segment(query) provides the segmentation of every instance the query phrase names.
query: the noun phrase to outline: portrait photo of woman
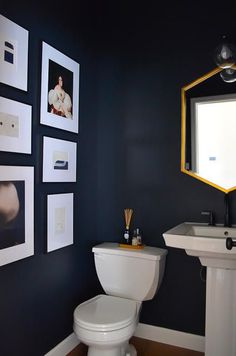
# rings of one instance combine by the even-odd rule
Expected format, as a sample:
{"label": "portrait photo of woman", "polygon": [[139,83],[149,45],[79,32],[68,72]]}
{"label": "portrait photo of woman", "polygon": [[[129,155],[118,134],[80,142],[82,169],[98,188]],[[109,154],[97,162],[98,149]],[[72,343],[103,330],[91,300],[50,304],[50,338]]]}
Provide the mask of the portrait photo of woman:
{"label": "portrait photo of woman", "polygon": [[72,107],[73,87],[73,73],[67,69],[49,59],[49,69],[48,92],[48,112],[62,117],[68,119],[73,119]]}

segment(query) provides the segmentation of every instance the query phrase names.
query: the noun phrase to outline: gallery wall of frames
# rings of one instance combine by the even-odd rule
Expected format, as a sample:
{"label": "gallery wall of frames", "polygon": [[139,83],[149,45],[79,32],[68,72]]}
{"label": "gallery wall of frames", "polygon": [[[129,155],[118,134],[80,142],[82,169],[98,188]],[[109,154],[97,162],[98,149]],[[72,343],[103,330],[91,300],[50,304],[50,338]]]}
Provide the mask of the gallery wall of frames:
{"label": "gallery wall of frames", "polygon": [[[47,242],[46,253],[74,244],[74,210],[75,192],[71,184],[72,191],[64,193],[63,183],[77,183],[77,137],[79,133],[79,76],[80,64],[43,41],[41,45],[42,54],[41,63],[41,83],[39,103],[40,110],[39,123],[43,127],[49,126],[57,131],[55,137],[47,135],[46,130],[42,138],[42,159],[40,163],[41,183],[60,183],[61,192],[52,195],[52,185],[48,184],[46,209],[47,223]],[[32,132],[32,106],[12,99],[14,98],[0,96],[0,151],[13,153],[11,161],[8,165],[0,165],[0,266],[34,255],[34,214],[35,166],[29,164],[21,166],[14,164],[14,156],[20,154],[30,156],[35,142]],[[0,82],[17,90],[28,92],[28,67],[30,59],[28,49],[29,31],[4,16],[0,15],[1,30],[0,35],[1,46],[0,69]],[[74,140],[68,141],[64,136],[65,131],[72,133]]]}

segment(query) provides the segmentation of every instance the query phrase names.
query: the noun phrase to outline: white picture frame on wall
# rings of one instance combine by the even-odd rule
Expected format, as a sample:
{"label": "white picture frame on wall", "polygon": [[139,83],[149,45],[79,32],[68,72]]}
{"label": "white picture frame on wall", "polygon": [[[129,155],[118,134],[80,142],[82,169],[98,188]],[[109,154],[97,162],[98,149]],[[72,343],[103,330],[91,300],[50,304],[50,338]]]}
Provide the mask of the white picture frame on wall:
{"label": "white picture frame on wall", "polygon": [[25,104],[2,97],[0,97],[0,151],[13,152],[20,153],[31,154],[31,141],[32,119],[32,106]]}
{"label": "white picture frame on wall", "polygon": [[73,214],[73,209],[74,193],[66,193],[64,194],[52,194],[47,196],[47,252],[50,252],[73,244],[73,223],[74,219]]}
{"label": "white picture frame on wall", "polygon": [[27,91],[28,79],[28,44],[29,32],[25,29],[2,15],[0,15],[0,82],[22,90]]}
{"label": "white picture frame on wall", "polygon": [[34,255],[34,167],[16,166],[2,166],[0,168],[0,209],[1,213],[0,236],[0,266],[28,257]]}
{"label": "white picture frame on wall", "polygon": [[43,176],[42,178],[43,182],[76,182],[76,173],[77,163],[76,159],[77,155],[77,143],[75,142],[58,139],[44,136],[43,139]]}
{"label": "white picture frame on wall", "polygon": [[42,46],[41,92],[40,123],[46,125],[76,133],[78,133],[79,125],[79,70],[80,66],[81,65],[43,41]]}

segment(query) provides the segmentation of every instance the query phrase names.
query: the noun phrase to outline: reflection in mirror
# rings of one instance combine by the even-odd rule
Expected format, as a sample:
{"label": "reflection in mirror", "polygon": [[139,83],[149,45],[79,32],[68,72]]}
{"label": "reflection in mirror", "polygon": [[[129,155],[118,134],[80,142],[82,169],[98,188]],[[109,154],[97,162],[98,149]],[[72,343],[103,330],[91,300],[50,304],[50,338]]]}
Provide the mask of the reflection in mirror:
{"label": "reflection in mirror", "polygon": [[218,185],[228,189],[235,185],[236,179],[236,98],[236,94],[231,94],[227,95],[199,98],[191,98],[191,105],[191,154],[192,170],[198,175]]}
{"label": "reflection in mirror", "polygon": [[182,116],[181,139],[181,170],[190,175],[227,193],[236,189],[236,87],[236,83],[224,83],[219,74],[222,70],[218,68],[186,86],[182,90]]}

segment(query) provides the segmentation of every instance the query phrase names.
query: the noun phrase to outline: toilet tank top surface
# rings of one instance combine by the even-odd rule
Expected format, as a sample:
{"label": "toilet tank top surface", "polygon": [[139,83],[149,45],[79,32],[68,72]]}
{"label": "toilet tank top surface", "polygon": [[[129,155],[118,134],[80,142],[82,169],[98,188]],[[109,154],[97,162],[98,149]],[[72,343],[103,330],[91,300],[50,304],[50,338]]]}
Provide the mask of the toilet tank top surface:
{"label": "toilet tank top surface", "polygon": [[134,301],[122,298],[112,296],[104,295],[99,295],[81,304],[75,309],[74,314],[74,319],[80,326],[90,330],[98,330],[103,331],[116,330],[124,327],[128,325],[134,321],[137,315],[137,303]]}

